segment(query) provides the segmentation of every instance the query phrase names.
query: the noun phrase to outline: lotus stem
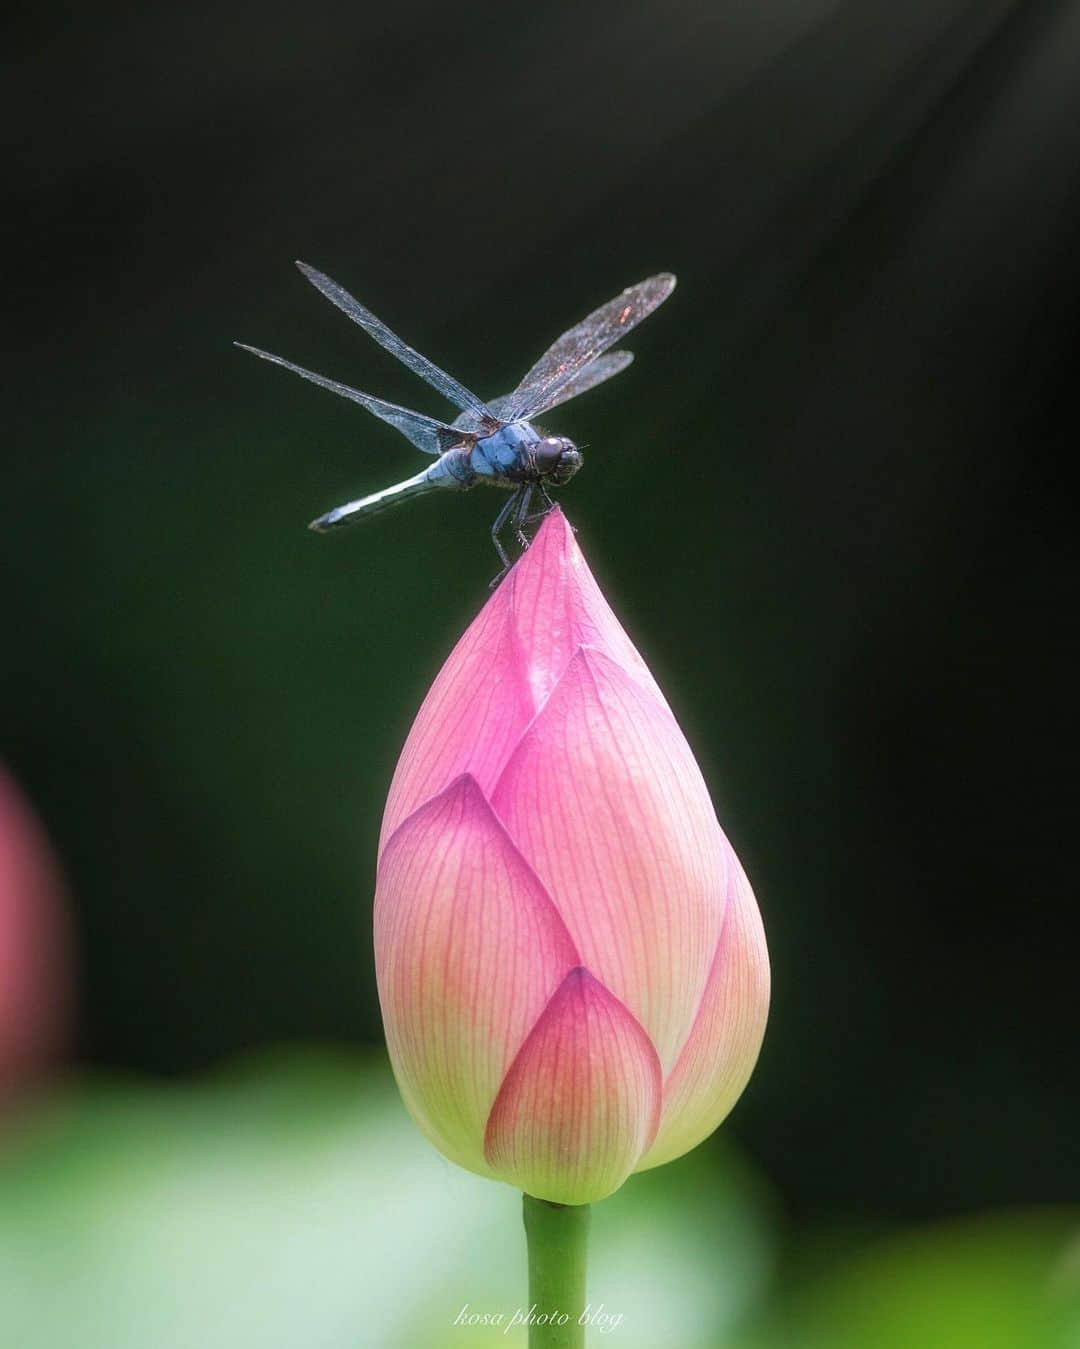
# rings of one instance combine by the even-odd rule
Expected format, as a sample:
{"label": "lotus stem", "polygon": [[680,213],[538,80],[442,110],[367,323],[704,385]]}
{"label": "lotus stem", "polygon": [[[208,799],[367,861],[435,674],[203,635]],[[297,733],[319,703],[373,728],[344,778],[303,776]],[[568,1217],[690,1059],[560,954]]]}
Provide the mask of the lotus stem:
{"label": "lotus stem", "polygon": [[587,1244],[590,1210],[589,1205],[562,1205],[524,1194],[524,1222],[527,1238],[529,1278],[529,1349],[583,1349],[585,1344]]}

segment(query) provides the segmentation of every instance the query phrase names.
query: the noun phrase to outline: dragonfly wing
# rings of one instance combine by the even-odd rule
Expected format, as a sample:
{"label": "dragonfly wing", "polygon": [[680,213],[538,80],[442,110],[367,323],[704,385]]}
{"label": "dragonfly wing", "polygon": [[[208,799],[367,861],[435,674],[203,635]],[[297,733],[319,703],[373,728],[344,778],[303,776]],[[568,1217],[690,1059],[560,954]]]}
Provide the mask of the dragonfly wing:
{"label": "dragonfly wing", "polygon": [[562,390],[574,381],[582,370],[646,317],[670,295],[675,285],[675,276],[663,273],[630,287],[562,335],[530,370],[511,397],[509,405],[501,415],[508,420],[528,419],[564,400]]}
{"label": "dragonfly wing", "polygon": [[487,406],[491,415],[483,417],[471,412],[462,412],[452,423],[454,429],[479,437],[492,434],[511,419],[504,415],[511,403],[514,395],[508,394],[488,401]]}
{"label": "dragonfly wing", "polygon": [[310,381],[355,402],[399,431],[419,449],[431,455],[439,455],[466,439],[466,433],[425,415],[379,399],[326,377],[314,373],[281,357],[242,343],[235,343],[242,349],[293,372]]}
{"label": "dragonfly wing", "polygon": [[[530,412],[530,416],[538,416],[582,394],[619,373],[633,361],[633,352],[619,350],[601,355],[587,365],[573,378],[558,387],[541,405]],[[514,393],[490,404],[497,416],[505,416],[518,394]]]}
{"label": "dragonfly wing", "polygon": [[[538,416],[554,407],[566,402],[618,374],[632,362],[633,354],[628,351],[616,351],[600,356],[581,371],[577,377],[562,387],[553,401],[538,409],[534,415]],[[489,401],[488,406],[497,418],[506,420],[517,394],[508,394]],[[482,428],[481,420],[470,413],[462,413],[453,424],[455,428],[475,433]]]}
{"label": "dragonfly wing", "polygon": [[374,315],[332,279],[299,260],[296,265],[307,280],[337,307],[367,332],[372,338],[440,392],[460,409],[474,413],[479,417],[491,415],[482,401],[453,378],[404,342]]}

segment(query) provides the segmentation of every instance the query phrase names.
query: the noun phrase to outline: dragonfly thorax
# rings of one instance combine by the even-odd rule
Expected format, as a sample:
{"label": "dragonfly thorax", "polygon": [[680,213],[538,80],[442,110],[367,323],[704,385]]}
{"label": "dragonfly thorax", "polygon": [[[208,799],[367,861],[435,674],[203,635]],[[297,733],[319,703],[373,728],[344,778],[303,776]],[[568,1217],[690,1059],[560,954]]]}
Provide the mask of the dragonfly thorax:
{"label": "dragonfly thorax", "polygon": [[477,440],[470,453],[470,465],[477,476],[491,481],[517,485],[547,483],[558,486],[566,482],[581,468],[582,456],[574,443],[565,437],[543,435],[527,421],[508,423],[492,434]]}

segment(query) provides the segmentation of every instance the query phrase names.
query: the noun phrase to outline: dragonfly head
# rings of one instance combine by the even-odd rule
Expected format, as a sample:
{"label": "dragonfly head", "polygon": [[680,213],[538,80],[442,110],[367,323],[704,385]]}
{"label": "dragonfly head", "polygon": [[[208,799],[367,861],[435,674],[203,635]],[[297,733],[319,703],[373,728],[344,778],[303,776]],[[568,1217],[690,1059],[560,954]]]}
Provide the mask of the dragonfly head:
{"label": "dragonfly head", "polygon": [[535,445],[533,452],[537,470],[543,480],[557,486],[562,485],[570,480],[581,466],[583,461],[582,454],[572,441],[564,437],[554,436],[545,436]]}

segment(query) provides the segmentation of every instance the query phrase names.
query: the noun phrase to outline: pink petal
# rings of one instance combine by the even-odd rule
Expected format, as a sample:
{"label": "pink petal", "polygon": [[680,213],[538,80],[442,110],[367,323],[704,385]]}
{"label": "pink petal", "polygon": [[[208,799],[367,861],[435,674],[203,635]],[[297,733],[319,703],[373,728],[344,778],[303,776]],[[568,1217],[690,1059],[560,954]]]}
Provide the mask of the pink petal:
{"label": "pink petal", "polygon": [[493,1106],[486,1130],[485,1155],[494,1174],[537,1197],[565,1204],[588,1204],[607,1196],[622,1184],[654,1136],[662,1093],[660,1065],[650,1040],[628,1010],[583,967],[568,973],[516,1057]]}
{"label": "pink petal", "polygon": [[502,584],[458,642],[436,678],[415,719],[398,762],[388,794],[379,845],[380,856],[395,828],[425,801],[441,791],[463,773],[470,773],[483,792],[488,792],[534,710],[519,657],[510,604],[511,592]]}
{"label": "pink petal", "polygon": [[376,973],[390,1056],[403,1097],[420,1126],[446,1155],[468,1168],[487,1174],[483,1153],[484,1125],[508,1066],[568,970],[579,963],[578,954],[544,888],[520,856],[476,783],[465,775],[415,813],[397,830],[380,860],[374,913]]}
{"label": "pink petal", "polygon": [[534,541],[461,638],[438,675],[413,724],[392,780],[382,827],[380,851],[400,821],[462,773],[468,771],[488,794],[523,731],[558,681],[578,647],[587,643],[605,652],[663,701],[655,682],[602,595],[560,510],[548,515]]}
{"label": "pink petal", "polygon": [[599,651],[580,649],[508,762],[491,797],[493,807],[554,900],[586,964],[644,1026],[667,1070],[672,1066],[693,1024],[720,934],[726,898],[728,850],[694,757],[670,711],[654,694]]}
{"label": "pink petal", "polygon": [[546,517],[533,543],[513,569],[504,585],[508,588],[519,654],[531,692],[534,710],[540,708],[562,676],[579,647],[586,645],[600,650],[664,701],[653,677],[604,598],[576,542],[575,534],[558,508]]}
{"label": "pink petal", "polygon": [[733,852],[730,865],[730,890],[724,925],[707,987],[694,1027],[665,1086],[663,1115],[656,1141],[637,1169],[645,1169],[672,1160],[696,1146],[724,1120],[744,1090],[756,1062],[764,1034],[770,995],[770,970],[762,922],[750,884]]}

